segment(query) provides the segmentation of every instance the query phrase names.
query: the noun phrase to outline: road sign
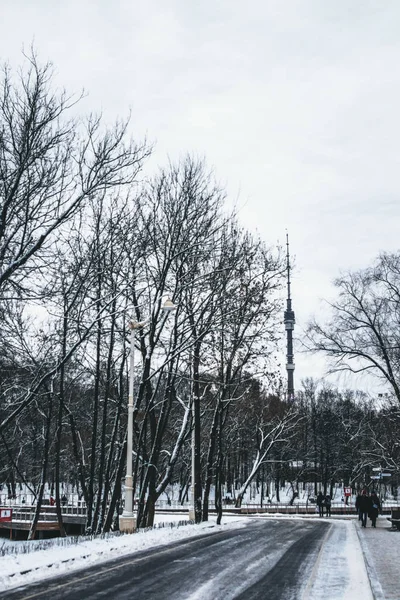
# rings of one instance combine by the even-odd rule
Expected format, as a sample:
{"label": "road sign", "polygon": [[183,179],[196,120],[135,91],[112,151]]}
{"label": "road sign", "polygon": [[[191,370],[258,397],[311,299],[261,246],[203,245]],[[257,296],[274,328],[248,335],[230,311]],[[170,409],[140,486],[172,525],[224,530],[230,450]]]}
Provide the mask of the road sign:
{"label": "road sign", "polygon": [[12,510],[11,508],[3,509],[0,509],[0,522],[8,521],[12,521]]}
{"label": "road sign", "polygon": [[344,496],[351,496],[352,492],[352,488],[350,487],[345,487],[344,490]]}

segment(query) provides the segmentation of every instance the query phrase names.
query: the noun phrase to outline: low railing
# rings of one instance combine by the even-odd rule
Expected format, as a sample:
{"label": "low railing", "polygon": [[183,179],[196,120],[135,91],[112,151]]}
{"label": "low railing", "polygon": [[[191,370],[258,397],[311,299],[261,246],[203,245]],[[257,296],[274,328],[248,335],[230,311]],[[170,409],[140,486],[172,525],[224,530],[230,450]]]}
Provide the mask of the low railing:
{"label": "low railing", "polygon": [[[71,515],[85,515],[87,511],[86,510],[86,506],[71,506],[67,505],[61,507],[62,514]],[[12,508],[15,513],[15,511],[26,512],[30,512],[35,511],[36,507],[31,505],[10,505],[0,505],[0,508]],[[56,506],[42,505],[40,511],[42,513],[56,513]]]}
{"label": "low railing", "polygon": [[[12,509],[12,521],[28,522],[32,522],[36,513],[35,507],[14,507]],[[53,522],[57,521],[57,514],[54,506],[50,507],[41,507],[39,518],[39,522]],[[73,516],[86,518],[87,513],[86,508],[70,507],[62,507],[62,516],[67,518]]]}
{"label": "low railing", "polygon": [[[13,507],[12,520],[14,522],[18,521],[27,522],[32,522],[34,518],[35,512],[36,511],[17,510]],[[52,513],[41,512],[39,516],[39,521],[44,522],[42,521],[51,522],[57,521],[57,515]]]}
{"label": "low railing", "polygon": [[[318,513],[317,505],[310,503],[297,503],[292,505],[280,503],[269,503],[261,505],[260,503],[243,503],[239,509],[232,503],[223,503],[223,511],[235,513],[248,514],[259,512],[270,514],[278,513],[285,514],[305,514],[309,515]],[[13,520],[24,521],[32,521],[35,514],[35,506],[19,505],[20,506],[13,505]],[[179,512],[183,513],[189,511],[190,505],[177,503],[168,503],[164,501],[156,504],[156,510],[166,512]],[[66,517],[85,517],[87,513],[86,506],[82,505],[76,506],[69,505],[61,507],[62,515]],[[332,503],[331,508],[331,514],[340,514],[347,515],[356,514],[356,510],[354,504]],[[56,506],[43,505],[40,511],[40,521],[57,521]],[[400,509],[400,502],[382,502],[382,512],[389,515],[391,511]],[[8,504],[3,504],[0,508],[11,508]],[[215,512],[214,506],[210,506],[210,513]]]}

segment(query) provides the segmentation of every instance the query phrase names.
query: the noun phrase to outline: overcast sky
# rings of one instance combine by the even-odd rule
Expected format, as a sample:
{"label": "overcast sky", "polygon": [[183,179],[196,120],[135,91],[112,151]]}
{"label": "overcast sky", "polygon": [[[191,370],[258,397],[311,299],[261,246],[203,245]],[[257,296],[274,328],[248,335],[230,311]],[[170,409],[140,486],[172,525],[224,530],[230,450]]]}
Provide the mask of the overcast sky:
{"label": "overcast sky", "polygon": [[[205,157],[240,209],[240,219],[248,228],[257,229],[267,243],[284,243],[287,228],[296,264],[292,288],[298,337],[311,314],[320,310],[320,299],[332,297],[331,281],[342,271],[367,266],[381,250],[398,250],[398,205],[400,94],[400,1],[394,0],[250,0],[241,3],[236,0],[72,0],[58,3],[50,0],[1,0],[0,57],[16,65],[21,62],[21,49],[34,41],[41,59],[55,62],[59,82],[72,92],[86,88],[88,95],[81,107],[83,111],[102,110],[108,120],[132,110],[132,132],[157,144],[151,164],[165,164],[167,155],[174,159],[188,152]],[[295,379],[323,374],[322,361],[297,355]]]}

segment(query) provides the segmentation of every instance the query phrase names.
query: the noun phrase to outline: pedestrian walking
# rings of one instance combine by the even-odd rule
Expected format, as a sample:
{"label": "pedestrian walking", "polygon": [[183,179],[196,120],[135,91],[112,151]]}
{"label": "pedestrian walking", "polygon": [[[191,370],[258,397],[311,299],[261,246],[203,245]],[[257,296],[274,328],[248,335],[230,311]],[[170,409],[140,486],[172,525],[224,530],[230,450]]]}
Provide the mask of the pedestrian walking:
{"label": "pedestrian walking", "polygon": [[367,489],[363,489],[359,501],[359,508],[361,515],[361,519],[362,527],[366,528],[367,519],[370,508],[370,496],[369,498]]}
{"label": "pedestrian walking", "polygon": [[360,508],[360,504],[361,494],[359,491],[356,497],[355,506],[355,507],[358,514],[358,520],[361,521],[362,519],[362,514]]}
{"label": "pedestrian walking", "polygon": [[329,517],[331,516],[331,497],[329,494],[325,496],[324,504],[326,511],[326,516]]}
{"label": "pedestrian walking", "polygon": [[371,523],[372,527],[376,528],[376,522],[378,515],[381,510],[381,504],[379,498],[375,492],[372,492],[370,498],[370,503],[369,518],[371,519]]}
{"label": "pedestrian walking", "polygon": [[316,503],[318,508],[319,516],[322,517],[323,517],[324,511],[324,497],[321,491],[320,491],[317,496]]}

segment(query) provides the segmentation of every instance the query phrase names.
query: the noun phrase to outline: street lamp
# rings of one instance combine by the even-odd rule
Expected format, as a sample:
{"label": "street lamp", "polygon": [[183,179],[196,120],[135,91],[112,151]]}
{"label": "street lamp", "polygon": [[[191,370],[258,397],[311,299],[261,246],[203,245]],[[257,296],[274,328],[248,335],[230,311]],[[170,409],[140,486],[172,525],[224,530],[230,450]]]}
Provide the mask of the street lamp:
{"label": "street lamp", "polygon": [[[127,435],[127,455],[125,485],[125,501],[124,510],[119,520],[120,531],[128,533],[133,533],[136,529],[136,519],[133,512],[133,462],[132,458],[133,444],[133,430],[134,392],[134,356],[135,334],[136,330],[147,324],[147,321],[137,322],[132,320],[129,325],[131,330],[130,339],[129,387],[128,390],[128,412]],[[163,303],[162,310],[166,315],[173,311],[177,308],[169,298]]]}

